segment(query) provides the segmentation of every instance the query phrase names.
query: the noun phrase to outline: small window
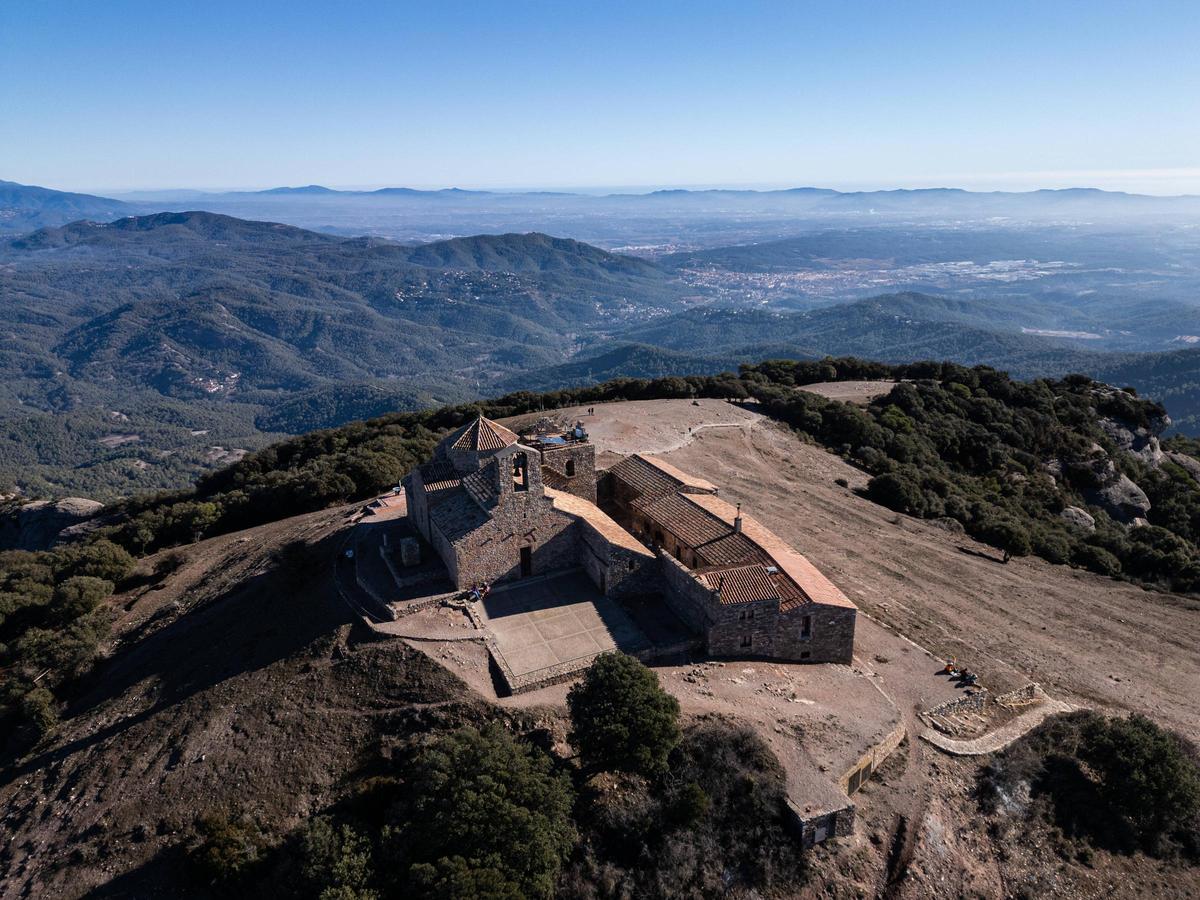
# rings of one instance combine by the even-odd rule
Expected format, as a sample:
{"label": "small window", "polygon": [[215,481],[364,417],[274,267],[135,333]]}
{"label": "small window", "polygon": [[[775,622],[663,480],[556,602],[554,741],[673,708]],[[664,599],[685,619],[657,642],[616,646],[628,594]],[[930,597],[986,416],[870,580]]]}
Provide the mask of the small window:
{"label": "small window", "polygon": [[755,611],[752,607],[747,614],[747,618],[750,620],[754,620],[755,616]]}
{"label": "small window", "polygon": [[746,611],[745,612],[744,610],[740,612],[739,617],[739,621],[745,621],[747,616]]}
{"label": "small window", "polygon": [[806,660],[811,658],[811,651],[805,650],[800,653],[801,660]]}
{"label": "small window", "polygon": [[750,648],[752,645],[752,636],[748,634],[742,636],[741,641],[741,648]]}
{"label": "small window", "polygon": [[634,571],[636,567],[636,560],[630,559],[628,563],[628,567],[630,571]]}
{"label": "small window", "polygon": [[810,639],[812,635],[812,615],[807,615],[802,618],[800,638],[803,639]]}
{"label": "small window", "polygon": [[528,465],[527,456],[523,451],[514,455],[512,459],[512,470],[513,490],[519,492],[528,491],[529,487],[528,472]]}
{"label": "small window", "polygon": [[575,461],[571,459],[566,460],[565,473],[567,477],[573,477],[576,473]]}

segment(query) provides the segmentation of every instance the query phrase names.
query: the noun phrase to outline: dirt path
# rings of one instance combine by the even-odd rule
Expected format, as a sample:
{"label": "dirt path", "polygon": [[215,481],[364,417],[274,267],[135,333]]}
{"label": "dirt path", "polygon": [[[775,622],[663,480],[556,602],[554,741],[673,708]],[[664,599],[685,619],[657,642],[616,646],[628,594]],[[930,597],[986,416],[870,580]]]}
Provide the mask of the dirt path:
{"label": "dirt path", "polygon": [[980,737],[968,740],[956,740],[932,729],[925,729],[920,735],[922,739],[944,751],[959,756],[983,755],[999,751],[1036,727],[1049,716],[1070,711],[1075,707],[1058,700],[1047,698],[1037,705],[996,729]]}

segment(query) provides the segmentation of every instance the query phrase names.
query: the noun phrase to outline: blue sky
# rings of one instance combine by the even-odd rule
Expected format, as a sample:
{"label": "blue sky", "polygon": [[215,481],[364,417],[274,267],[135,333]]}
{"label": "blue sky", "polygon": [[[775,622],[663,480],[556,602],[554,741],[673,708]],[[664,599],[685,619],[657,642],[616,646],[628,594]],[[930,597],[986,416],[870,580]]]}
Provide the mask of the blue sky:
{"label": "blue sky", "polygon": [[1200,10],[1196,3],[1037,2],[683,2],[329,3],[11,0],[0,3],[0,178],[76,190],[257,187],[318,182],[334,186],[546,187],[707,185],[873,187],[950,186],[1009,189],[1084,185],[1159,193],[1200,192]]}

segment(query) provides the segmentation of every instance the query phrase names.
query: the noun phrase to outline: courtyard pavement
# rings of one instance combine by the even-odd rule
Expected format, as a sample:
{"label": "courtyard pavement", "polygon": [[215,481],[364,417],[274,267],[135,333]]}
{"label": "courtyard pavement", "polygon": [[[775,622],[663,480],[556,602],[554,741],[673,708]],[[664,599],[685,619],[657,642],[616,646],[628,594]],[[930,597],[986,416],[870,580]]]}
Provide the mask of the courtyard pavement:
{"label": "courtyard pavement", "polygon": [[582,571],[498,586],[477,609],[505,662],[514,675],[523,676],[551,667],[573,662],[582,663],[603,652],[618,649],[632,654],[648,646],[648,641],[631,619],[614,601],[604,597]]}

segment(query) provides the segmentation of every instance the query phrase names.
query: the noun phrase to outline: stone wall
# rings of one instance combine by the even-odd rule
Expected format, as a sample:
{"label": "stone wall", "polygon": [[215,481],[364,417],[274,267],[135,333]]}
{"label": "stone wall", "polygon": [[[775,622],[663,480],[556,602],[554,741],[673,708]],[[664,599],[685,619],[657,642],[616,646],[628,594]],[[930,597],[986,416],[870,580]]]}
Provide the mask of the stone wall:
{"label": "stone wall", "polygon": [[[457,557],[455,548],[436,526],[429,529],[429,542],[442,560],[447,570],[448,575],[452,583],[459,587],[463,587],[464,583],[460,577]],[[468,587],[471,582],[465,582]]]}
{"label": "stone wall", "polygon": [[406,506],[408,519],[417,529],[426,540],[432,543],[430,532],[428,510],[423,482],[419,470],[413,470],[403,481],[406,498]]}
{"label": "stone wall", "polygon": [[[810,662],[851,664],[853,657],[853,646],[857,612],[854,608],[816,604],[806,604],[781,614],[774,644],[775,655],[780,658],[792,660]],[[804,637],[805,616],[811,616],[810,637]]]}
{"label": "stone wall", "polygon": [[900,724],[881,741],[872,747],[844,772],[839,781],[841,789],[850,796],[862,787],[879,767],[903,741],[907,733],[904,725]]}
{"label": "stone wall", "polygon": [[776,656],[775,636],[780,624],[779,599],[770,599],[722,607],[713,598],[709,604],[714,620],[708,629],[707,640],[708,653],[715,657],[735,657]]}
{"label": "stone wall", "polygon": [[606,596],[620,599],[659,592],[661,588],[657,561],[648,551],[639,552],[611,543],[587,521],[580,519],[577,524],[581,563],[591,579]]}
{"label": "stone wall", "polygon": [[658,555],[664,588],[664,598],[670,610],[694,631],[706,636],[710,625],[709,606],[711,592],[693,577],[689,569],[669,555],[660,551]]}
{"label": "stone wall", "polygon": [[[597,503],[597,489],[595,465],[595,446],[589,443],[576,443],[544,449],[541,454],[541,465],[555,475],[550,480],[553,486],[593,503]],[[568,463],[574,463],[574,475],[568,474]]]}
{"label": "stone wall", "polygon": [[856,807],[852,802],[843,807],[804,818],[789,800],[788,808],[792,815],[795,827],[799,834],[801,847],[810,848],[816,844],[835,837],[846,837],[853,834],[856,815]]}
{"label": "stone wall", "polygon": [[983,709],[989,696],[988,691],[981,688],[971,693],[943,703],[923,712],[922,717],[948,716],[967,711]]}
{"label": "stone wall", "polygon": [[456,542],[452,554],[457,560],[457,572],[450,573],[456,585],[461,588],[482,581],[493,582],[522,577],[520,565],[522,547],[531,548],[531,576],[577,567],[580,555],[574,518],[555,509],[548,497],[529,495],[496,506],[491,519]]}

